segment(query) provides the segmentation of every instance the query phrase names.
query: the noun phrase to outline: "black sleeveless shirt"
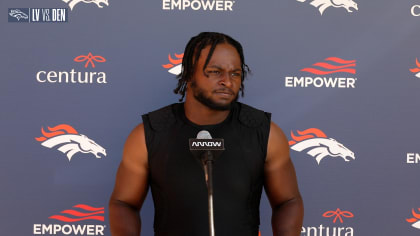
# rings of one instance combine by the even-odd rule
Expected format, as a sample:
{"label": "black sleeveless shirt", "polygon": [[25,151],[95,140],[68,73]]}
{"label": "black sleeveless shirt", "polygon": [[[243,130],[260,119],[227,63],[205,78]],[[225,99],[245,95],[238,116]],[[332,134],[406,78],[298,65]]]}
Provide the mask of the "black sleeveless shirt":
{"label": "black sleeveless shirt", "polygon": [[202,130],[208,130],[213,138],[223,138],[225,143],[225,149],[213,164],[213,172],[215,232],[216,236],[257,236],[259,229],[259,207],[263,184],[264,165],[267,149],[271,115],[241,103],[234,102],[229,115],[221,124],[200,126],[190,122],[185,115],[183,103],[173,104],[142,116],[144,124],[149,166],[149,182],[155,207],[154,227],[156,236],[209,236],[208,217],[208,198],[203,168],[200,162],[189,150],[189,138],[196,138],[198,132]]}

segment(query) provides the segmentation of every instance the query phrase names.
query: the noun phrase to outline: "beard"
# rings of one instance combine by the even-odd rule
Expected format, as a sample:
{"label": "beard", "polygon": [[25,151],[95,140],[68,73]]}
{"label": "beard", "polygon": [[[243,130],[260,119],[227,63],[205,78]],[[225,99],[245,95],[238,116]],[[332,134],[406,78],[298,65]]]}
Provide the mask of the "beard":
{"label": "beard", "polygon": [[233,102],[236,102],[238,99],[238,95],[237,93],[235,97],[230,103],[226,104],[223,104],[217,103],[214,101],[209,97],[205,96],[203,89],[199,88],[196,84],[195,81],[191,81],[191,86],[193,93],[194,98],[204,105],[213,110],[217,110],[222,111],[230,110]]}

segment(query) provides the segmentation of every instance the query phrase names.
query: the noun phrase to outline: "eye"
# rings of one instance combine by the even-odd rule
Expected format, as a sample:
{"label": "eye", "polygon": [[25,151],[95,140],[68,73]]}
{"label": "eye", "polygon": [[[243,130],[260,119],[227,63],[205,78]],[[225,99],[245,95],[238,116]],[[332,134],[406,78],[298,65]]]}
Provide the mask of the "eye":
{"label": "eye", "polygon": [[221,72],[217,70],[210,70],[206,72],[208,73],[206,74],[215,75],[220,75]]}
{"label": "eye", "polygon": [[241,78],[242,76],[242,74],[238,72],[233,72],[231,75],[232,78]]}

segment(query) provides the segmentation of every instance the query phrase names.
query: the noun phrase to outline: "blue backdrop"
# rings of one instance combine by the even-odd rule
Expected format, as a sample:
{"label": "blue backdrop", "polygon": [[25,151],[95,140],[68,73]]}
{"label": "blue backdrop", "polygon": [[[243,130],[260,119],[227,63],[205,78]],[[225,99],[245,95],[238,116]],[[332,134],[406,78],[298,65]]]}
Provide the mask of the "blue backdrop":
{"label": "blue backdrop", "polygon": [[[131,1],[97,0],[2,0],[0,4],[1,20],[0,55],[1,74],[0,97],[1,110],[0,207],[0,235],[109,235],[108,204],[125,140],[132,128],[142,121],[140,115],[180,99],[172,91],[176,85],[175,75],[178,71],[185,45],[191,37],[203,31],[216,31],[226,33],[239,40],[244,46],[246,61],[253,73],[245,82],[245,97],[240,101],[273,113],[273,119],[283,130],[290,141],[291,153],[305,205],[305,217],[301,235],[309,236],[394,235],[418,235],[420,231],[420,190],[417,183],[420,177],[419,117],[420,81],[420,0],[391,1],[339,0],[287,0],[283,1],[221,0],[153,0]],[[144,235],[153,235],[153,205],[149,196],[141,211]],[[261,205],[261,235],[272,235],[270,222],[271,210],[265,195]]]}

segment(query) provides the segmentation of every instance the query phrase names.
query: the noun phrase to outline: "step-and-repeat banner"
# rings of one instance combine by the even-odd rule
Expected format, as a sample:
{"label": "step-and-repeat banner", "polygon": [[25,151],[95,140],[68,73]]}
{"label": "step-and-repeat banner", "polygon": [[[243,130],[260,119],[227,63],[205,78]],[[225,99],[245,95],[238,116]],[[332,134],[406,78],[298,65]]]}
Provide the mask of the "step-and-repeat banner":
{"label": "step-and-repeat banner", "polygon": [[[171,92],[176,86],[175,75],[179,73],[185,45],[191,37],[203,31],[223,32],[243,43],[246,60],[253,74],[245,81],[245,96],[240,101],[272,113],[274,121],[282,128],[289,140],[291,157],[296,169],[300,188],[305,204],[305,216],[301,236],[326,236],[419,235],[420,231],[420,108],[420,0],[382,1],[350,0],[286,0],[280,1],[230,0],[143,0],[133,1],[97,0],[0,0],[0,66],[1,142],[0,175],[0,235],[109,235],[108,201],[112,191],[125,140],[132,128],[141,122],[141,114],[178,101],[179,97]],[[153,204],[149,195],[141,211],[144,235],[153,235]],[[271,209],[264,195],[261,205],[261,236],[272,235],[270,221]]]}

